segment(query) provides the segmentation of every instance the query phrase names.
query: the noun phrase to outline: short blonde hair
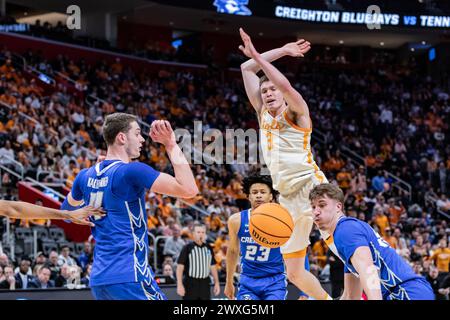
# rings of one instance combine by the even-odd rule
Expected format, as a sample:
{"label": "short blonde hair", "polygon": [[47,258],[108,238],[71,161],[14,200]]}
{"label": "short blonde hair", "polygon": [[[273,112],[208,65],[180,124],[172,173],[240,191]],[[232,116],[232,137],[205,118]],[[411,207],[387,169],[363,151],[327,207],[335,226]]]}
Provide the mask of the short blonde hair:
{"label": "short blonde hair", "polygon": [[309,200],[312,201],[325,196],[325,195],[332,199],[333,199],[344,204],[344,194],[342,190],[337,186],[333,184],[329,183],[325,183],[317,185],[310,191],[309,197]]}

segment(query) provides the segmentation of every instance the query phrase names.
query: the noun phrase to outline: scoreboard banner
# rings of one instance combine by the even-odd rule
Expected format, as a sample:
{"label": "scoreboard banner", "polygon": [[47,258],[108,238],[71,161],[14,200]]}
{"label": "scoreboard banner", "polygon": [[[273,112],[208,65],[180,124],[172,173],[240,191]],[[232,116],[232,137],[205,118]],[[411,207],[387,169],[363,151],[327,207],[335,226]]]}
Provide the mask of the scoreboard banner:
{"label": "scoreboard banner", "polygon": [[250,0],[200,0],[196,1],[176,0],[156,0],[162,4],[202,10],[214,11],[223,14],[236,15],[250,17],[252,16],[257,17],[302,21],[302,22],[340,25],[372,25],[401,27],[450,29],[450,16],[421,14],[417,12],[409,14],[404,12],[384,12],[382,6],[372,5],[368,7],[366,12],[322,10],[317,10],[289,5],[283,3],[291,4],[295,1],[272,1]]}

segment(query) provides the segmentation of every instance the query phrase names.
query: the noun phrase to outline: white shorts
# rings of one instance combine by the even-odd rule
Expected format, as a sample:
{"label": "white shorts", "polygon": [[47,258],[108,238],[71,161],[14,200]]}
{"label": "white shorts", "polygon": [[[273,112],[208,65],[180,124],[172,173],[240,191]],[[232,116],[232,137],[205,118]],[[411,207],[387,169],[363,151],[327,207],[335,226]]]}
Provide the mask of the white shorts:
{"label": "white shorts", "polygon": [[[313,220],[312,209],[310,205],[309,196],[310,191],[317,185],[321,183],[326,183],[328,182],[324,174],[319,171],[318,173],[324,178],[320,180],[315,177],[315,176],[299,189],[299,191],[293,193],[286,197],[281,195],[279,197],[280,204],[288,210],[292,217],[294,222],[294,226],[292,234],[288,241],[281,247],[281,253],[285,255],[302,251],[307,248],[310,243],[309,239],[313,224]],[[300,258],[305,254],[299,254]],[[321,232],[322,236],[326,236]]]}

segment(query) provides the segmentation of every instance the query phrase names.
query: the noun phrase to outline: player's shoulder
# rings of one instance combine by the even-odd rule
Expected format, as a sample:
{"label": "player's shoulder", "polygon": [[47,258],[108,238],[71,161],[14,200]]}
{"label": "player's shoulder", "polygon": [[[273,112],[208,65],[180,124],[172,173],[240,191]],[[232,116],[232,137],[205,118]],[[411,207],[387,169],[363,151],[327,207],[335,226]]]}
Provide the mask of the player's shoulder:
{"label": "player's shoulder", "polygon": [[88,168],[84,168],[80,170],[76,177],[77,178],[79,179],[85,177],[88,173],[89,171],[92,167]]}
{"label": "player's shoulder", "polygon": [[340,219],[337,225],[334,233],[334,237],[335,239],[341,237],[347,237],[352,234],[356,232],[362,231],[365,229],[364,224],[364,222],[358,219],[351,217],[345,217]]}
{"label": "player's shoulder", "polygon": [[137,161],[133,161],[133,162],[126,163],[122,163],[122,165],[117,169],[119,170],[125,172],[123,173],[135,174],[139,175],[149,171],[149,170],[154,171],[154,168],[149,165],[142,162]]}
{"label": "player's shoulder", "polygon": [[131,169],[154,169],[152,166],[143,162],[137,161],[133,161],[128,163],[123,163],[125,164],[124,168]]}
{"label": "player's shoulder", "polygon": [[238,212],[233,214],[229,217],[228,221],[235,221],[240,220],[241,216],[241,212]]}
{"label": "player's shoulder", "polygon": [[243,212],[238,212],[233,214],[228,218],[228,224],[229,228],[232,227],[232,228],[236,228],[236,230],[237,232],[240,226],[241,218],[241,213]]}

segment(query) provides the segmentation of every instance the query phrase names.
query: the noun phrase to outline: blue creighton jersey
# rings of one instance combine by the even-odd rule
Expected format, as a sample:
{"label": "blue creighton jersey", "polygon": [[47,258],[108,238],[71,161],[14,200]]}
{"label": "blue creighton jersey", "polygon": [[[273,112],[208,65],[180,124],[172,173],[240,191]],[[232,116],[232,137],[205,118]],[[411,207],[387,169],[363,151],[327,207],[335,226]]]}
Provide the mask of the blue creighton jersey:
{"label": "blue creighton jersey", "polygon": [[[350,272],[359,277],[350,260],[357,248],[363,246],[369,247],[371,252],[373,261],[379,272],[383,299],[392,299],[405,300],[422,298],[409,290],[413,283],[420,285],[425,282],[423,277],[416,274],[403,258],[400,257],[393,248],[376,233],[366,222],[350,217],[344,217],[339,220],[333,235],[325,241],[330,248],[344,263],[346,273]],[[430,287],[424,284],[422,292],[426,291]]]}
{"label": "blue creighton jersey", "polygon": [[253,240],[250,234],[249,230],[250,208],[249,210],[245,210],[240,213],[241,221],[240,228],[238,232],[239,242],[240,240],[241,266],[242,274],[251,277],[257,278],[268,277],[277,274],[284,273],[285,270],[280,248],[275,248],[273,249],[261,246]]}
{"label": "blue creighton jersey", "polygon": [[72,195],[75,200],[81,200],[95,207],[103,207],[107,213],[104,217],[93,221],[96,225],[91,230],[96,243],[94,251],[94,260],[90,282],[91,286],[95,286],[129,282],[144,282],[149,285],[153,278],[152,270],[148,264],[147,216],[145,208],[144,189],[150,189],[160,173],[149,166],[138,162],[125,163],[119,160],[105,160],[90,168],[82,170],[75,179],[72,190]]}

